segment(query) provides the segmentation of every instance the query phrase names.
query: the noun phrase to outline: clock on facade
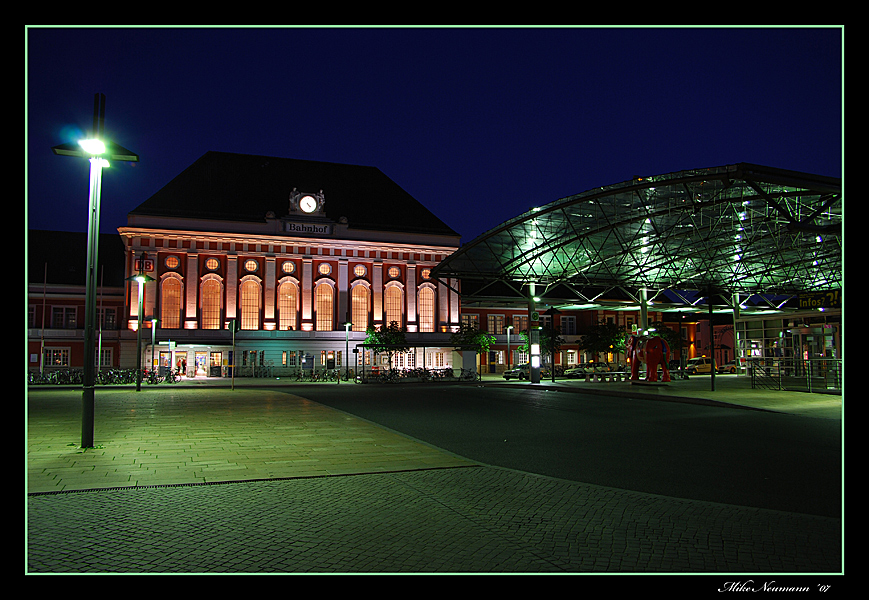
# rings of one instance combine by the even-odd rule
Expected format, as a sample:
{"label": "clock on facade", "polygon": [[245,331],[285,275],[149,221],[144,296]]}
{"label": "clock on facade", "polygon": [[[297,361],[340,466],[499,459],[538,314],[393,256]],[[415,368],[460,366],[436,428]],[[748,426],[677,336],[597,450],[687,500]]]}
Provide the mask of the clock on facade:
{"label": "clock on facade", "polygon": [[306,213],[310,213],[314,212],[317,208],[318,202],[313,196],[309,195],[305,195],[300,198],[299,203],[299,208]]}
{"label": "clock on facade", "polygon": [[297,210],[309,215],[322,213],[325,201],[322,189],[319,193],[305,192],[301,192],[294,188],[290,194],[290,211],[291,213]]}

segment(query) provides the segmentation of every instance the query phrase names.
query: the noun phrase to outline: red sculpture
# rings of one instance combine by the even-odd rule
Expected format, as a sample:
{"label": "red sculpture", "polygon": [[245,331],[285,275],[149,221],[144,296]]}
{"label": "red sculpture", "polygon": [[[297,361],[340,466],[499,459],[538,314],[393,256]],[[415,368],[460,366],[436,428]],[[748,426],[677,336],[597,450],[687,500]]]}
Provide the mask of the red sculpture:
{"label": "red sculpture", "polygon": [[631,381],[639,380],[639,361],[645,362],[647,373],[645,381],[658,382],[657,373],[659,364],[663,370],[662,382],[671,382],[668,366],[670,351],[669,347],[665,340],[659,337],[642,336],[630,335],[626,343],[626,353],[631,361]]}

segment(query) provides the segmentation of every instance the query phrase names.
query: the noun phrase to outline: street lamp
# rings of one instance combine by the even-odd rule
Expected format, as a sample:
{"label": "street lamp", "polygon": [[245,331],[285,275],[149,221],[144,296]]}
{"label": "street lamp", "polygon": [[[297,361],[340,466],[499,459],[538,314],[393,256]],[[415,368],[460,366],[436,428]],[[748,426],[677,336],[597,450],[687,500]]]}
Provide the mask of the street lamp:
{"label": "street lamp", "polygon": [[123,147],[102,140],[104,127],[105,99],[104,94],[96,94],[94,100],[93,137],[89,140],[83,140],[76,144],[67,143],[52,147],[52,151],[55,155],[88,158],[90,164],[88,236],[87,247],[86,295],[85,310],[83,391],[82,396],[82,448],[92,448],[94,444],[94,406],[95,358],[96,290],[98,257],[99,211],[102,169],[109,166],[108,159],[137,162],[139,157]]}
{"label": "street lamp", "polygon": [[[147,256],[144,250],[138,260],[138,273],[126,279],[127,281],[136,282],[138,289],[138,308],[137,341],[137,357],[136,392],[141,391],[142,371],[142,357],[141,340],[143,320],[143,299],[144,285],[149,282],[155,280],[144,272]],[[153,340],[154,332],[152,328],[152,340]],[[152,355],[153,353],[153,341],[152,342]]]}
{"label": "street lamp", "polygon": [[349,382],[349,332],[353,322],[348,319],[344,324],[345,328],[345,356],[344,360],[345,364],[345,375]]}
{"label": "street lamp", "polygon": [[506,332],[507,340],[507,370],[511,370],[511,354],[510,341],[511,331],[515,327],[512,325],[510,325],[505,328]]}
{"label": "street lamp", "polygon": [[155,335],[156,325],[160,320],[155,316],[150,316],[151,328],[151,361],[149,367],[149,373],[155,369],[155,342],[156,344]]}
{"label": "street lamp", "polygon": [[540,369],[541,365],[540,352],[539,312],[536,309],[536,303],[540,301],[540,297],[532,296],[532,301],[529,307],[530,314],[529,323],[530,368],[529,371],[529,382],[535,384],[540,383]]}

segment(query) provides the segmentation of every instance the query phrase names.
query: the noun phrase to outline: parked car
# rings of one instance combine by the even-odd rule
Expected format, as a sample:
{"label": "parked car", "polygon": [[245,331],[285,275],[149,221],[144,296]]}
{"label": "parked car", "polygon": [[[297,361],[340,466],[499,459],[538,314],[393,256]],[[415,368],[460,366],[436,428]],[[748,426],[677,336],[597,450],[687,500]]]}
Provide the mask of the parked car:
{"label": "parked car", "polygon": [[702,373],[712,373],[713,363],[712,358],[704,357],[699,357],[697,358],[689,359],[686,364],[686,372],[691,375]]}
{"label": "parked car", "polygon": [[587,373],[584,366],[580,365],[566,370],[565,369],[564,376],[568,378],[580,378],[584,377]]}
{"label": "parked car", "polygon": [[585,363],[579,364],[565,371],[564,376],[568,378],[583,378],[589,374],[609,372],[614,370],[612,366],[605,362],[600,362],[593,361]]}
{"label": "parked car", "polygon": [[[507,380],[514,378],[521,380],[526,379],[530,379],[530,370],[531,368],[529,363],[525,363],[513,369],[508,370],[503,373],[503,377]],[[540,368],[540,376],[545,379],[551,377],[551,372],[548,366],[542,365]]]}
{"label": "parked car", "polygon": [[733,360],[722,365],[718,365],[715,370],[719,373],[728,373],[735,374],[737,371],[736,363]]}
{"label": "parked car", "polygon": [[518,380],[528,379],[530,376],[530,363],[526,363],[509,370],[504,371],[503,375],[504,379],[509,381],[511,378],[520,379]]}

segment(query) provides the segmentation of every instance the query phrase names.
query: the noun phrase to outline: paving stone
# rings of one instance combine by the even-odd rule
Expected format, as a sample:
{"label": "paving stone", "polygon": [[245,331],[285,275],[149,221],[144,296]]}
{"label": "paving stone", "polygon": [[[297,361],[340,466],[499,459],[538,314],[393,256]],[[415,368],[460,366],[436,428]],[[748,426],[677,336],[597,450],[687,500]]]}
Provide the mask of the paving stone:
{"label": "paving stone", "polygon": [[[28,565],[31,572],[137,572],[158,573],[207,572],[509,572],[644,572],[775,571],[792,564],[810,572],[838,572],[839,520],[652,496],[567,482],[488,467],[474,467],[397,473],[207,485],[135,488],[29,496]],[[636,528],[637,510],[667,510],[668,505],[682,509],[689,526],[673,521],[652,537]],[[595,496],[607,498],[601,515],[542,518],[557,502],[586,503]],[[719,531],[723,550],[708,546],[704,531]],[[501,502],[498,497],[511,497],[521,487],[524,503]],[[99,561],[80,549],[100,550]]]}
{"label": "paving stone", "polygon": [[[285,394],[271,408],[287,426],[278,428],[261,418],[235,422],[242,431],[233,444],[223,416],[227,394],[215,393],[207,414],[199,411],[194,427],[179,422],[174,412],[196,397],[173,389],[173,405],[160,410],[145,397],[117,394],[114,402],[100,402],[103,447],[82,452],[69,444],[77,437],[78,421],[64,418],[66,407],[57,395],[54,410],[34,405],[28,423],[27,572],[32,573],[686,573],[732,572],[763,573],[841,573],[842,520],[659,496],[565,481],[477,464],[340,413]],[[137,417],[128,408],[134,401]],[[249,405],[245,414],[257,416]]]}

